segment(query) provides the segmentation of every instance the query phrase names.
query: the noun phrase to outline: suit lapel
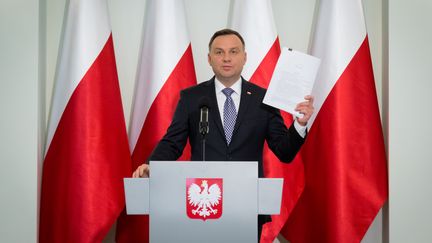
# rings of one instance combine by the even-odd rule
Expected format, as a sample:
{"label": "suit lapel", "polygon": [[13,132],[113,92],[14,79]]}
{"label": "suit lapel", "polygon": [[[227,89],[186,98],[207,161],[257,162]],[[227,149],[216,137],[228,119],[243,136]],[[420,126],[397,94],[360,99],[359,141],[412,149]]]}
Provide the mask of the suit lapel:
{"label": "suit lapel", "polygon": [[235,135],[238,130],[240,125],[244,118],[246,114],[252,99],[252,93],[250,89],[249,90],[249,86],[248,82],[243,79],[242,80],[242,88],[239,108],[233,133],[233,139],[235,139]]}

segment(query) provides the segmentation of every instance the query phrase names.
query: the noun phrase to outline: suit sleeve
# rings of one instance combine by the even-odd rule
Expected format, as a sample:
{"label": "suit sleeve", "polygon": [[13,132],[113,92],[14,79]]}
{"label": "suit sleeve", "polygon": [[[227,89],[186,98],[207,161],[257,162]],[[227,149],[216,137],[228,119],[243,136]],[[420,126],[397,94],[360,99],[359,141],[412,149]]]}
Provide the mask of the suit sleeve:
{"label": "suit sleeve", "polygon": [[291,125],[288,130],[283,121],[283,119],[278,109],[271,108],[269,114],[269,122],[266,140],[270,148],[280,161],[285,162],[291,162],[295,157],[304,142],[304,138],[301,137],[296,130],[293,123]]}
{"label": "suit sleeve", "polygon": [[182,155],[185,146],[187,142],[188,134],[188,111],[187,106],[183,92],[180,93],[180,99],[178,103],[171,123],[167,130],[167,132],[161,140],[153,151],[149,159],[150,160],[158,161],[165,160],[171,161],[176,160]]}

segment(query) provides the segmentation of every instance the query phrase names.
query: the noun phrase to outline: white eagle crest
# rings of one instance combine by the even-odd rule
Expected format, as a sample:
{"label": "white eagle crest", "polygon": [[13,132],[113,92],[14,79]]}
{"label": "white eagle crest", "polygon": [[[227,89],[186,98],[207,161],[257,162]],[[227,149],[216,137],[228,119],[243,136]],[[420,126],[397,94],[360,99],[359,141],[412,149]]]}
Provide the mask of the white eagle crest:
{"label": "white eagle crest", "polygon": [[[196,183],[192,183],[188,190],[188,200],[189,204],[196,208],[192,212],[194,215],[198,213],[199,215],[205,218],[211,214],[216,214],[218,209],[213,209],[214,206],[218,205],[221,198],[221,190],[217,184],[213,184],[208,188],[207,180],[203,180],[200,187]],[[203,189],[201,190],[201,186]]]}

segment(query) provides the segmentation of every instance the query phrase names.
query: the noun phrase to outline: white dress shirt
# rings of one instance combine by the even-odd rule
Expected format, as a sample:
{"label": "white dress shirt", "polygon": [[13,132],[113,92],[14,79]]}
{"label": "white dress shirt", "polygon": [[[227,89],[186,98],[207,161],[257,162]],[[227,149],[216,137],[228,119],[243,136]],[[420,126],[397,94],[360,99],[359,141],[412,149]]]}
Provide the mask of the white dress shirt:
{"label": "white dress shirt", "polygon": [[[226,98],[225,94],[221,91],[225,88],[226,88],[216,77],[215,80],[215,88],[218,107],[221,118],[223,120],[224,105]],[[235,91],[231,94],[231,98],[232,98],[235,105],[235,108],[238,114],[239,104],[240,106],[241,88],[241,83],[242,85],[241,78],[235,82],[230,88],[234,90]],[[306,126],[304,126],[300,125],[294,118],[294,126],[299,135],[304,138],[306,134]],[[223,122],[222,125],[224,125]]]}

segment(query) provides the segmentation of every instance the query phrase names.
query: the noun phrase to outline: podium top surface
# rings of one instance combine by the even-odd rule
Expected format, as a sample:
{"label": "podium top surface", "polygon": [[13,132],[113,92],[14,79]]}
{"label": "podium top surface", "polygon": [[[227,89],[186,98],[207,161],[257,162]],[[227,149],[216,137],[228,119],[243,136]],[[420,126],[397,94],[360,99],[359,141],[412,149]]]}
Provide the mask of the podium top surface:
{"label": "podium top surface", "polygon": [[258,178],[258,162],[248,161],[187,161],[150,161],[150,179],[161,176],[165,176],[168,174],[174,173],[173,176],[177,176],[180,172],[185,173],[184,176],[201,176],[233,177],[249,177]]}

